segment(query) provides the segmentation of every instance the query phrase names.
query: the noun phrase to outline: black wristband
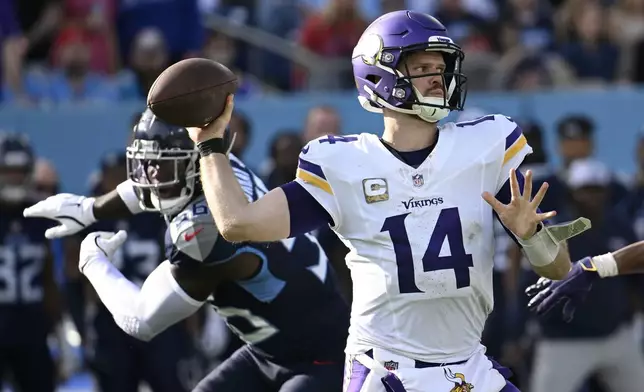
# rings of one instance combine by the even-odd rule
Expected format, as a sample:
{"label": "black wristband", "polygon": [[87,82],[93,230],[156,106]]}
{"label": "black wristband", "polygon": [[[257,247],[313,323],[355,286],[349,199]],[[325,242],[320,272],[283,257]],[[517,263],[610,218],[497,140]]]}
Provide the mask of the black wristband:
{"label": "black wristband", "polygon": [[212,154],[218,153],[222,154],[226,154],[227,150],[223,138],[214,138],[201,142],[197,143],[197,147],[199,151],[200,157],[205,157]]}

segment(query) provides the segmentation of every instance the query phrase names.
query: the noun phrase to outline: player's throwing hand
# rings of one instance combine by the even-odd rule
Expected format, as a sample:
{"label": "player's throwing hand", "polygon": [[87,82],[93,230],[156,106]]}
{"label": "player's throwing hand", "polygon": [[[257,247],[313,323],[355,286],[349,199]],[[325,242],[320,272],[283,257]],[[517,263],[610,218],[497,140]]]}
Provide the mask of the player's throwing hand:
{"label": "player's throwing hand", "polygon": [[222,114],[205,127],[187,127],[188,132],[190,137],[193,142],[198,143],[217,138],[223,138],[226,129],[230,121],[234,107],[234,97],[231,93],[227,99],[225,108]]}
{"label": "player's throwing hand", "polygon": [[535,196],[531,201],[532,187],[532,172],[528,170],[525,177],[524,192],[521,193],[515,169],[511,169],[510,174],[511,196],[511,202],[507,205],[502,203],[487,191],[482,194],[483,199],[492,207],[505,227],[513,233],[520,239],[527,240],[535,234],[539,223],[556,216],[556,211],[542,213],[537,210],[545,195],[548,188],[548,184],[544,182]]}

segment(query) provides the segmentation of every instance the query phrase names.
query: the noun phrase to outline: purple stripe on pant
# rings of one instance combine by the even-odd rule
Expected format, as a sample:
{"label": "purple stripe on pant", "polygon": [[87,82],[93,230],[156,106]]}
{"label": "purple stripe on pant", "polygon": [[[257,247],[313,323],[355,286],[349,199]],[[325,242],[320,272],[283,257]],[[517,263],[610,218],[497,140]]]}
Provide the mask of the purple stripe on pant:
{"label": "purple stripe on pant", "polygon": [[355,359],[351,363],[350,370],[349,368],[350,374],[348,387],[345,392],[360,392],[360,391],[366,380],[366,379],[370,372],[370,369],[363,365]]}
{"label": "purple stripe on pant", "polygon": [[[360,392],[371,370],[358,361],[354,359],[351,364],[350,371],[349,384],[346,392]],[[392,373],[390,373],[381,379],[384,387],[384,391],[389,392],[406,392],[402,383],[398,377]],[[509,369],[502,366],[492,358],[489,358],[496,370],[507,379],[512,375]],[[506,386],[499,392],[520,392],[518,388],[508,381],[506,381]]]}
{"label": "purple stripe on pant", "polygon": [[[351,364],[349,383],[347,390],[347,392],[360,392],[371,370],[358,361],[354,359]],[[406,392],[402,383],[395,374],[391,373],[381,379],[385,391],[390,392]]]}

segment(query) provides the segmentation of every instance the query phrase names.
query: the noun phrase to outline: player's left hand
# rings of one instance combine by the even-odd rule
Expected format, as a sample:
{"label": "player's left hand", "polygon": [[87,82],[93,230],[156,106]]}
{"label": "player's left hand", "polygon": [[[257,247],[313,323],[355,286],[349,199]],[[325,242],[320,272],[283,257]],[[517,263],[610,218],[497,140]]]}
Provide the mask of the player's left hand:
{"label": "player's left hand", "polygon": [[94,206],[95,198],[91,197],[87,197],[65,193],[51,196],[24,210],[23,215],[28,218],[45,218],[57,221],[59,225],[45,230],[45,238],[52,239],[72,235],[81,231],[96,221],[93,210]]}
{"label": "player's left hand", "polygon": [[116,233],[108,232],[94,232],[89,234],[82,242],[80,248],[79,269],[83,274],[83,271],[91,261],[95,260],[98,258],[107,258],[110,262],[116,251],[120,248],[127,238],[127,233],[123,230]]}
{"label": "player's left hand", "polygon": [[188,127],[187,129],[190,137],[193,142],[198,143],[208,140],[218,138],[223,138],[226,129],[230,121],[234,107],[234,97],[232,94],[227,97],[226,105],[222,114],[205,127]]}
{"label": "player's left hand", "polygon": [[561,301],[564,304],[562,313],[564,321],[569,322],[573,319],[576,308],[584,301],[594,282],[599,276],[591,258],[585,258],[574,264],[572,269],[564,279],[559,281],[553,281],[543,277],[538,280],[536,284],[530,286],[526,289],[526,293],[529,297],[533,297],[528,305],[529,309],[536,312],[540,316],[548,313],[556,307]]}
{"label": "player's left hand", "polygon": [[525,176],[524,191],[521,193],[515,169],[510,170],[511,202],[506,205],[501,202],[488,192],[482,194],[483,199],[494,209],[503,225],[515,235],[522,240],[526,240],[533,236],[536,232],[539,224],[543,221],[556,216],[556,211],[542,213],[536,212],[545,195],[548,188],[548,184],[544,182],[535,196],[531,200],[532,190],[532,173],[529,169]]}

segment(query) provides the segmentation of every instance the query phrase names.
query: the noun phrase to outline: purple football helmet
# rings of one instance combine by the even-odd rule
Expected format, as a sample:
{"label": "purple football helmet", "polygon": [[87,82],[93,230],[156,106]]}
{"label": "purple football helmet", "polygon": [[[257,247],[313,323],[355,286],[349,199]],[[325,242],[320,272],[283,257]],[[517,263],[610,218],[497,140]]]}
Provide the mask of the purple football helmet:
{"label": "purple football helmet", "polygon": [[[358,98],[363,108],[371,112],[382,113],[382,109],[386,108],[399,112],[415,115],[428,122],[436,122],[447,116],[451,110],[462,110],[466,99],[466,77],[461,71],[464,54],[460,47],[450,39],[444,25],[432,16],[414,11],[396,11],[385,14],[374,21],[365,31],[354,49],[352,57],[353,70],[356,84],[359,94]],[[402,65],[406,55],[418,51],[433,51],[442,53],[446,67],[444,72],[427,73],[411,76],[403,74],[398,68]],[[419,90],[412,85],[412,79],[439,75],[443,78],[443,97],[423,96]]]}

